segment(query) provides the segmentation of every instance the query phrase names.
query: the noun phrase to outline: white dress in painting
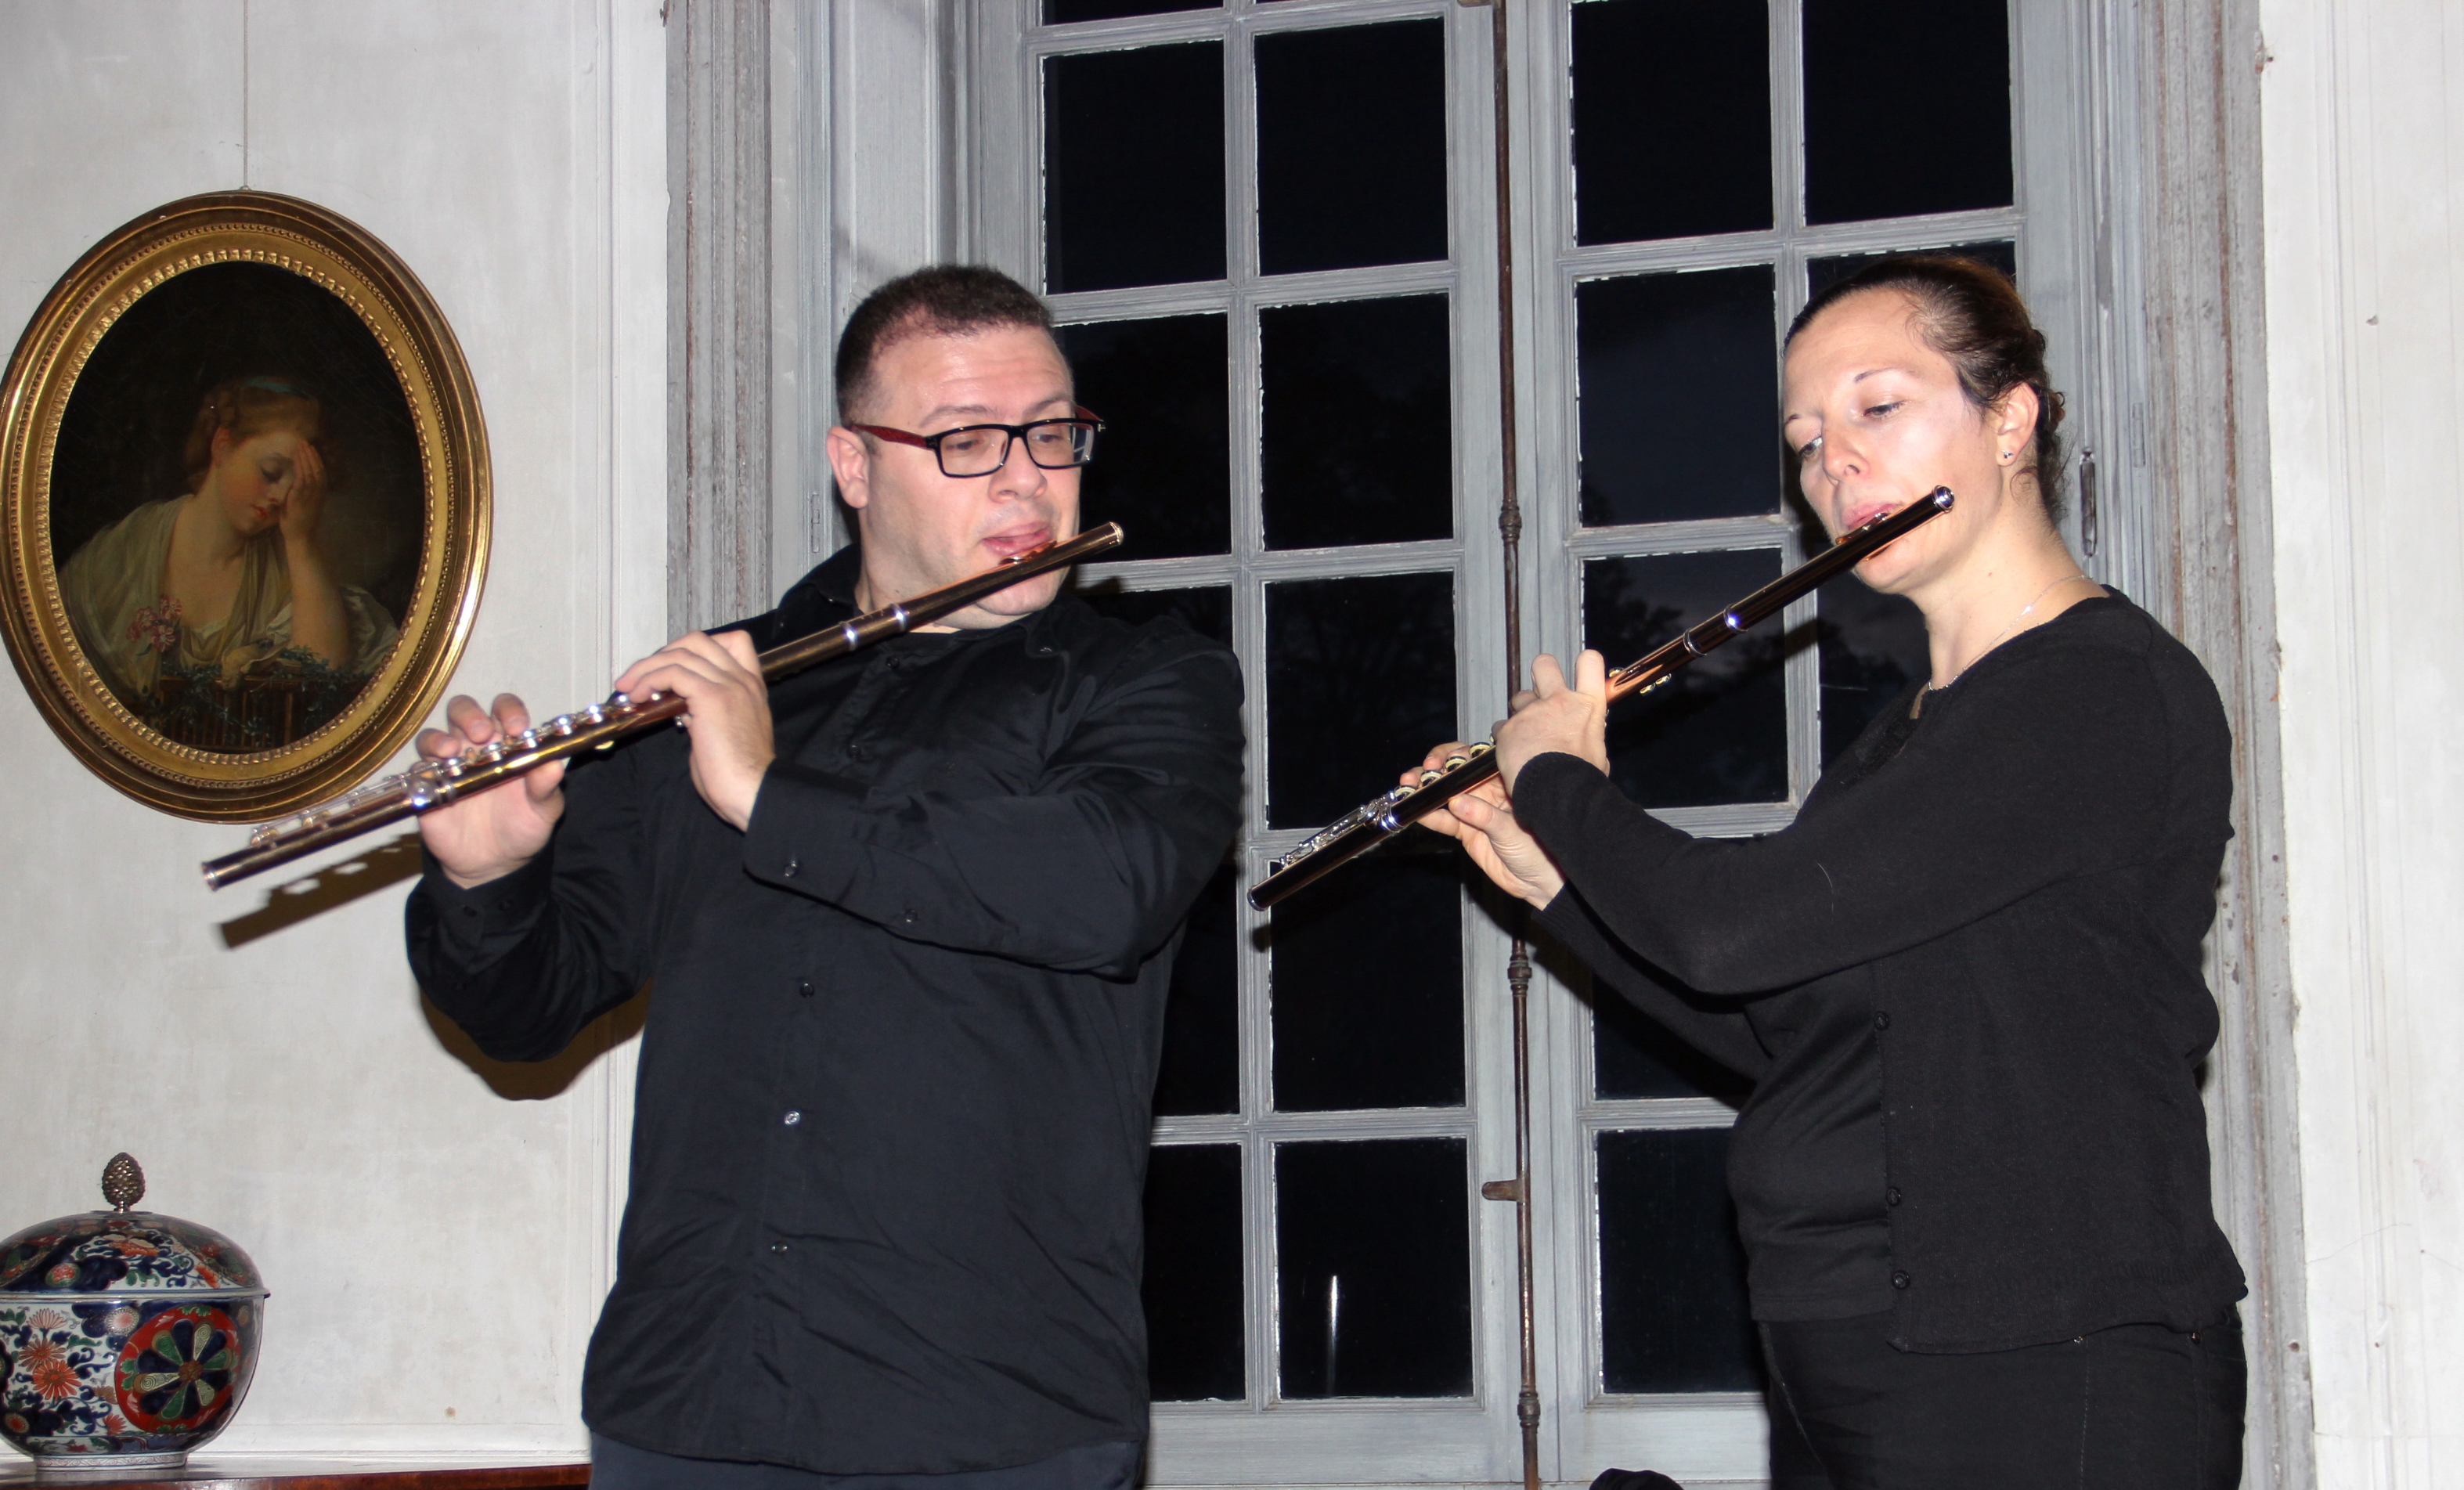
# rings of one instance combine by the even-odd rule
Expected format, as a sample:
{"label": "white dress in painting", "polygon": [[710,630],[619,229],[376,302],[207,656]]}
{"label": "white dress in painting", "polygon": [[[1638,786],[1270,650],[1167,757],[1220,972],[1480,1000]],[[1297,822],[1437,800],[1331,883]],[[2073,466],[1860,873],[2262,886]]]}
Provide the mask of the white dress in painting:
{"label": "white dress in painting", "polygon": [[[186,496],[148,504],[85,542],[60,570],[60,590],[69,624],[90,663],[123,705],[143,719],[160,706],[159,681],[165,670],[231,682],[253,667],[277,659],[291,646],[293,613],[288,567],[278,529],[260,534],[247,543],[240,585],[227,618],[205,629],[187,624],[162,587],[174,524]],[[380,668],[400,631],[385,608],[364,588],[340,585],[349,627],[349,657],[327,668],[331,674],[363,679]],[[294,657],[293,665],[316,667],[318,659]]]}

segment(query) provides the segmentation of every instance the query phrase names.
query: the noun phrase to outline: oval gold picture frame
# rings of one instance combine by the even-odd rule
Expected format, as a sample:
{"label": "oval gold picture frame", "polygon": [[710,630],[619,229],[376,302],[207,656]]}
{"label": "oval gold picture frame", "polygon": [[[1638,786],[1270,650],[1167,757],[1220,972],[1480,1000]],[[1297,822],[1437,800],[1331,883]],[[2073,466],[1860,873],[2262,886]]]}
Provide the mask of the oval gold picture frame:
{"label": "oval gold picture frame", "polygon": [[[117,789],[160,810],[203,822],[265,820],[327,800],[392,756],[435,705],[462,651],[478,603],[489,549],[492,499],[486,435],[473,382],[451,329],[414,274],[377,239],[337,213],[300,199],[243,190],[190,197],[147,213],[99,241],[53,288],[16,347],[0,392],[0,490],[6,499],[7,647],[47,722],[88,767]],[[295,638],[290,533],[277,482],[252,517],[241,496],[219,496],[200,520],[237,511],[218,541],[258,545],[223,621],[185,637],[170,557],[178,506],[245,486],[219,478],[234,439],[285,422],[321,451],[308,478],[260,459],[266,479],[314,480],[316,513],[303,524],[319,575],[299,615],[344,617],[323,651]],[[223,594],[190,581],[200,616]]]}

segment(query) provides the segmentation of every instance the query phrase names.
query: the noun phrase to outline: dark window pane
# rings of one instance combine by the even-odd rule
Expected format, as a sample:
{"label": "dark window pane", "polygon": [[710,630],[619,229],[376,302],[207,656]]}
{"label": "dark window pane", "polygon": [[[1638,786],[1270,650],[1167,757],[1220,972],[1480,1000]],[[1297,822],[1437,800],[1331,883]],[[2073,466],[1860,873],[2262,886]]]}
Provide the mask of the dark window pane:
{"label": "dark window pane", "polygon": [[1439,852],[1388,852],[1347,866],[1274,911],[1272,927],[1272,1045],[1274,1106],[1284,1111],[1462,1105],[1464,1097],[1459,861],[1449,845],[1432,836],[1415,834]]}
{"label": "dark window pane", "polygon": [[1177,619],[1198,633],[1229,646],[1231,643],[1231,602],[1229,589],[1221,585],[1154,590],[1127,591],[1116,577],[1079,589],[1079,596],[1101,614],[1137,625],[1165,616]]}
{"label": "dark window pane", "polygon": [[1770,147],[1768,9],[1763,0],[1724,0],[1674,7],[1658,0],[1600,0],[1573,7],[1573,146],[1576,176],[1577,242],[1590,245],[1771,228],[1772,195]]}
{"label": "dark window pane", "polygon": [[1450,331],[1447,297],[1431,296],[1278,307],[1261,312],[1264,538],[1268,547],[1278,549],[1441,538],[1452,534]]}
{"label": "dark window pane", "polygon": [[[1833,284],[1886,254],[1875,252],[1834,255],[1809,260],[1807,267],[1809,295],[1817,295]],[[1991,265],[2016,282],[2015,246],[2008,240],[1993,240],[1949,246],[1937,250],[1914,251],[1968,256]]]}
{"label": "dark window pane", "polygon": [[1274,827],[1318,827],[1388,789],[1435,744],[1456,737],[1453,576],[1441,573],[1277,582],[1266,586],[1269,820]]}
{"label": "dark window pane", "polygon": [[1910,685],[1931,674],[1925,622],[1914,603],[1903,598],[1879,594],[1852,578],[1843,578],[1820,592],[1817,626],[1820,689],[1821,748],[1825,765],[1855,741],[1872,722],[1899,702]]}
{"label": "dark window pane", "polygon": [[1259,245],[1262,270],[1268,274],[1445,259],[1447,253],[1443,24],[1432,18],[1386,25],[1280,33],[1260,36],[1255,42],[1258,133]]}
{"label": "dark window pane", "polygon": [[1082,521],[1087,527],[1116,519],[1127,531],[1127,542],[1109,559],[1134,559],[1225,554],[1230,550],[1230,450],[1225,318],[1221,314],[1061,326],[1057,339],[1072,368],[1078,399],[1106,421],[1094,460],[1082,474]]}
{"label": "dark window pane", "polygon": [[1766,265],[1603,279],[1576,286],[1581,515],[1588,526],[1755,515],[1778,510],[1785,468],[1778,426],[1772,270]]}
{"label": "dark window pane", "polygon": [[[1679,671],[1674,681],[1614,713],[1609,724],[1609,750],[1617,784],[1647,807],[1672,807],[1784,800],[1788,794],[1782,632],[1774,620]],[[1589,560],[1584,565],[1584,645],[1602,650],[1612,668],[1625,665],[1778,576],[1776,549]]]}
{"label": "dark window pane", "polygon": [[1145,1194],[1145,1264],[1142,1291],[1149,1334],[1149,1373],[1152,1395],[1158,1400],[1240,1399],[1245,1395],[1244,1376],[1241,1150],[1237,1145],[1162,1146],[1152,1150]]}
{"label": "dark window pane", "polygon": [[1759,1355],[1745,1289],[1745,1262],[1725,1176],[1728,1130],[1721,1128],[1611,1132],[1597,1138],[1603,1387],[1611,1393],[1643,1393],[1760,1390]]}
{"label": "dark window pane", "polygon": [[1287,1143],[1276,1149],[1281,1393],[1287,1398],[1468,1396],[1472,1386],[1467,1176],[1464,1143],[1458,1138]]}
{"label": "dark window pane", "polygon": [[1222,278],[1224,272],[1222,43],[1207,41],[1047,58],[1045,65],[1045,178],[1046,289],[1057,293]]}
{"label": "dark window pane", "polygon": [[1218,9],[1208,0],[1043,0],[1043,18],[1045,24],[1059,24],[1193,11]]}
{"label": "dark window pane", "polygon": [[1807,222],[1831,223],[2008,206],[2013,201],[2007,11],[2001,0],[1903,0],[1885,7],[1849,0],[1804,0],[1803,30]]}
{"label": "dark window pane", "polygon": [[1741,1107],[1752,1085],[1747,1079],[1700,1054],[1602,983],[1595,982],[1593,997],[1595,1091],[1600,1100],[1709,1097]]}

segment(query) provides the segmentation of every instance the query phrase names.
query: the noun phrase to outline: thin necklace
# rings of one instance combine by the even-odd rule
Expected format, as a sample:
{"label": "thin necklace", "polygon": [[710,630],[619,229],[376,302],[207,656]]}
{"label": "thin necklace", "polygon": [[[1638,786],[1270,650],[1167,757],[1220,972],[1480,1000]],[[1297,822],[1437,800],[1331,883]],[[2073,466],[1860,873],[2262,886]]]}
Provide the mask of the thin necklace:
{"label": "thin necklace", "polygon": [[2082,570],[2057,580],[2038,592],[2018,613],[2012,623],[1966,666],[1943,684],[1929,687],[1928,691],[1940,691],[1954,685],[1982,659],[2014,633],[2042,599],[2054,589],[2074,581],[2083,581],[2089,578]]}

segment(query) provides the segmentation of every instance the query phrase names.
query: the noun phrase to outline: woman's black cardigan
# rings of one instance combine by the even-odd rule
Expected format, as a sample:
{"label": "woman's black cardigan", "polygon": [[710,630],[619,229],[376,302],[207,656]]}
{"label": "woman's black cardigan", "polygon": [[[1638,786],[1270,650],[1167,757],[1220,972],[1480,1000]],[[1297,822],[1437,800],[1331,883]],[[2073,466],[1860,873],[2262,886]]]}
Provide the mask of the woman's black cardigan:
{"label": "woman's black cardigan", "polygon": [[[1944,1353],[2019,1348],[2130,1322],[2190,1329],[2217,1322],[2245,1291],[2239,1267],[2212,1215],[2198,1065],[2217,1037],[2217,1012],[2199,967],[2229,825],[2231,736],[2211,681],[2187,647],[2118,595],[2082,603],[1992,650],[1949,688],[1930,694],[1903,747],[1841,791],[1818,786],[1791,828],[1759,840],[1698,840],[1649,818],[1586,761],[1560,754],[1533,759],[1517,780],[1516,811],[1562,866],[1569,883],[1542,918],[1579,958],[1678,1036],[1750,1077],[1771,1063],[1741,1008],[1751,997],[1837,978],[1867,985],[1881,1061],[1896,1345]],[[1757,1165],[1760,1185],[1787,1175],[1788,1153],[1757,1151],[1748,1139],[1759,1092],[1741,1116],[1731,1172]]]}

